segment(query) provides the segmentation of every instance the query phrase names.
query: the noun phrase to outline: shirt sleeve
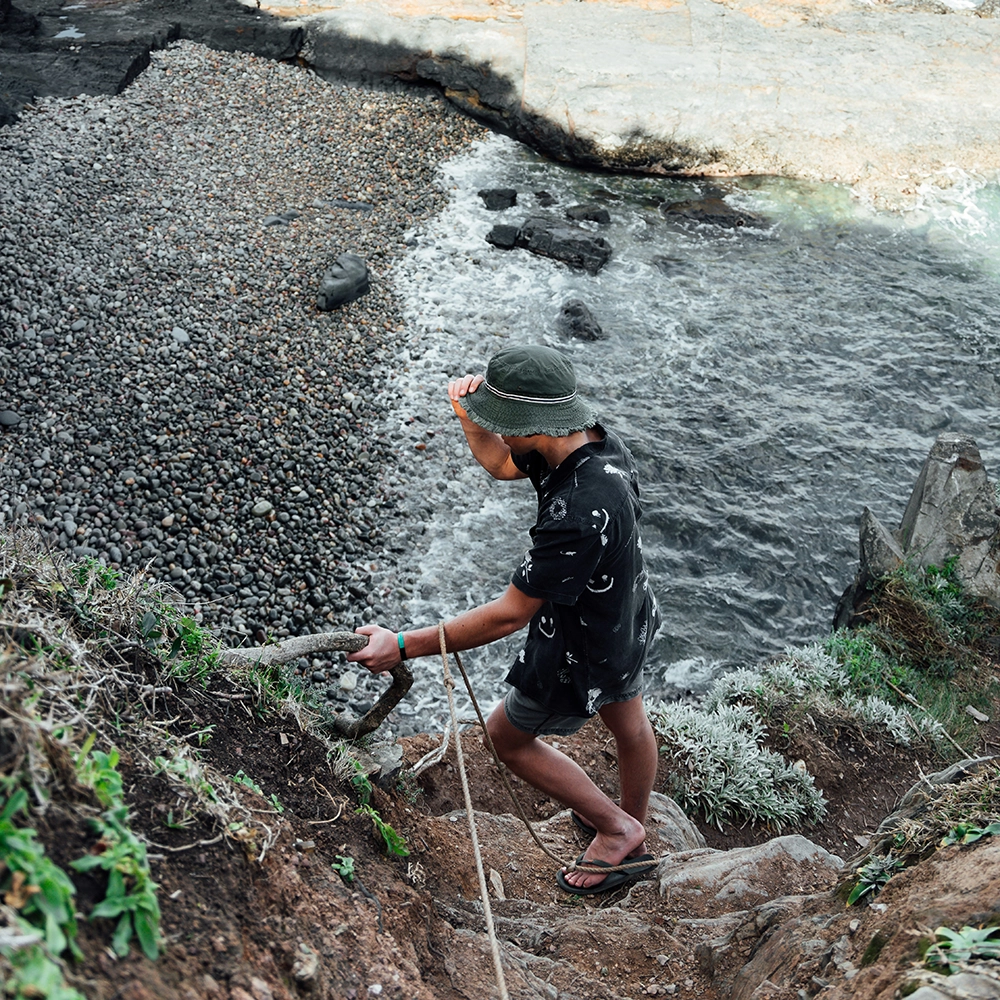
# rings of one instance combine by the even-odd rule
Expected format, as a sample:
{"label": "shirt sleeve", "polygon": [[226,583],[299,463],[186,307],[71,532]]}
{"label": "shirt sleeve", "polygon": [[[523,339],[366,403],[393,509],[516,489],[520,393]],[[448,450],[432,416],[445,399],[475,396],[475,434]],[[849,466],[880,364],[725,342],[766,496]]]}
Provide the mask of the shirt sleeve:
{"label": "shirt sleeve", "polygon": [[596,591],[610,587],[609,582],[594,578],[607,543],[598,526],[585,523],[539,526],[534,535],[532,547],[527,551],[519,568],[514,572],[511,581],[518,589],[529,596],[566,605],[574,605],[587,587]]}

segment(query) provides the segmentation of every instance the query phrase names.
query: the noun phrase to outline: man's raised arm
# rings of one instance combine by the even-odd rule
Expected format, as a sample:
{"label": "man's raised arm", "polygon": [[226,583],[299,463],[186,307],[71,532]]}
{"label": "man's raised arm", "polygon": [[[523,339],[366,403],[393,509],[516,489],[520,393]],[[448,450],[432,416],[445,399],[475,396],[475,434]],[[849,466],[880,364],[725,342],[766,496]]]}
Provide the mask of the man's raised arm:
{"label": "man's raised arm", "polygon": [[[482,645],[511,634],[526,625],[545,602],[525,594],[511,583],[499,598],[463,613],[445,624],[447,651],[462,651]],[[355,631],[370,637],[369,645],[357,653],[348,654],[347,660],[358,663],[375,673],[391,670],[400,662],[404,649],[407,658],[431,655],[439,652],[439,637],[436,625],[400,633],[394,633],[378,625],[361,626]]]}
{"label": "man's raised arm", "polygon": [[461,401],[469,392],[475,392],[484,380],[482,375],[467,375],[462,378],[449,381],[448,391],[451,404],[460,421],[471,451],[479,464],[498,480],[513,480],[526,478],[524,473],[513,463],[510,450],[499,435],[486,430],[470,419]]}

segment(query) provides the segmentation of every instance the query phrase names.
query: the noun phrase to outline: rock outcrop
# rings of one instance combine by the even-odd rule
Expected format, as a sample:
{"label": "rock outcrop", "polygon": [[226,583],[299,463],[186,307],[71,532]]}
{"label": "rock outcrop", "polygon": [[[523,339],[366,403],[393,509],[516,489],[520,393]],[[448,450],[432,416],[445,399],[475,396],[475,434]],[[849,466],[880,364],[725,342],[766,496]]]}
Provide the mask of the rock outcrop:
{"label": "rock outcrop", "polygon": [[605,0],[567,5],[563,0],[468,0],[444,6],[435,0],[316,0],[302,8],[277,0],[261,0],[262,8],[286,16],[308,34],[303,54],[322,73],[351,76],[391,75],[438,84],[456,105],[555,158],[602,168],[660,173],[687,172],[707,175],[776,174],[855,183],[892,203],[913,197],[919,184],[954,166],[983,173],[1000,167],[1000,106],[985,97],[984,80],[995,79],[994,53],[1000,38],[1000,21],[937,3],[859,5],[849,0],[828,0],[810,5],[732,0]]}
{"label": "rock outcrop", "polygon": [[556,329],[563,335],[586,341],[594,341],[602,339],[604,335],[602,327],[587,305],[580,299],[570,299],[563,304],[555,322]]}
{"label": "rock outcrop", "polygon": [[498,248],[508,250],[517,247],[538,255],[561,261],[571,266],[596,274],[605,265],[612,255],[612,246],[607,240],[573,224],[536,215],[527,219],[518,226],[502,224],[492,227],[485,240]]}
{"label": "rock outcrop", "polygon": [[970,436],[946,431],[937,438],[923,467],[897,530],[889,532],[866,506],[862,513],[860,532],[860,561],[856,578],[840,600],[835,616],[835,627],[849,626],[871,582],[892,572],[907,560],[920,569],[933,565],[942,567],[953,559],[955,577],[965,590],[1000,607],[1000,502],[995,484],[988,479],[977,444]]}

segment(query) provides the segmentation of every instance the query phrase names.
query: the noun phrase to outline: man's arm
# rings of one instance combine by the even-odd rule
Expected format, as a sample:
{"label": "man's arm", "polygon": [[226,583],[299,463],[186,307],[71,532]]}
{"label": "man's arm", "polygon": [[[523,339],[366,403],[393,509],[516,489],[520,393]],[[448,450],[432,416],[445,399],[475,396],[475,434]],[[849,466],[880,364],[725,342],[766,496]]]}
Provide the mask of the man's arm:
{"label": "man's arm", "polygon": [[[446,623],[445,628],[448,651],[461,651],[480,646],[510,634],[525,626],[545,602],[541,599],[530,597],[511,584],[502,596],[486,604],[467,611]],[[357,653],[348,654],[347,660],[361,664],[374,673],[384,672],[397,665],[401,659],[397,634],[377,625],[359,627],[356,632],[370,636],[369,645]],[[405,632],[404,639],[407,658],[436,654],[440,649],[437,625]]]}
{"label": "man's arm", "polygon": [[486,430],[471,420],[461,402],[462,398],[470,392],[475,392],[484,380],[482,375],[467,375],[462,378],[450,381],[448,388],[451,404],[460,421],[471,451],[479,464],[498,480],[515,480],[527,477],[514,463],[511,457],[510,450],[499,435]]}

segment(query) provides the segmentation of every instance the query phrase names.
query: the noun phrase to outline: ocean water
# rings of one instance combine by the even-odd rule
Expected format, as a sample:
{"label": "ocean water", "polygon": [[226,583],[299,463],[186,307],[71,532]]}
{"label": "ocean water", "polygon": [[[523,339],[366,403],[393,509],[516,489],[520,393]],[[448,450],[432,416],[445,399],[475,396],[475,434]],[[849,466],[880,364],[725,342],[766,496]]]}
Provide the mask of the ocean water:
{"label": "ocean water", "polygon": [[[502,592],[527,543],[535,501],[528,483],[496,483],[472,461],[446,397],[447,378],[482,370],[492,352],[509,343],[534,342],[557,346],[573,359],[582,392],[630,445],[643,476],[643,546],[665,622],[651,649],[647,672],[649,694],[666,697],[701,689],[720,671],[751,663],[827,633],[836,603],[856,569],[858,517],[866,504],[890,527],[896,526],[930,445],[941,430],[966,431],[977,439],[991,476],[1000,464],[1000,186],[958,173],[925,190],[911,212],[881,215],[841,187],[759,177],[721,183],[597,174],[552,164],[505,137],[493,136],[442,168],[450,205],[412,236],[413,247],[394,277],[413,335],[391,391],[396,402],[387,428],[399,443],[398,565],[384,567],[381,580],[409,624],[432,624]],[[587,224],[615,246],[612,260],[596,277],[522,251],[501,252],[484,242],[490,227],[537,213],[537,190],[557,199],[543,214],[560,215],[570,205],[599,201],[612,215],[611,225]],[[520,645],[518,636],[465,655],[478,693],[487,704],[503,694],[502,677]],[[735,230],[667,218],[657,205],[715,196],[758,220]],[[416,729],[441,722],[445,703],[437,665],[427,659],[402,710]],[[607,334],[596,343],[566,339],[553,326],[560,305],[573,297],[586,302]],[[485,187],[514,187],[519,204],[502,212],[488,212],[476,192]]]}

